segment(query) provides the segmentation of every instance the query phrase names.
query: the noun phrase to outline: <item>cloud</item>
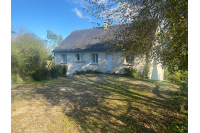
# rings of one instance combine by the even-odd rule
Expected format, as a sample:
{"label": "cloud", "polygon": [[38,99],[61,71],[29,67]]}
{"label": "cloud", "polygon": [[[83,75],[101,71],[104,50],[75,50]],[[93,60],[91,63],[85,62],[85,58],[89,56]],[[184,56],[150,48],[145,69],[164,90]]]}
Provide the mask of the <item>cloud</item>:
{"label": "cloud", "polygon": [[[131,4],[131,5],[126,2],[120,2],[115,5],[115,7],[111,7],[111,8],[101,12],[98,16],[104,20],[111,21],[109,22],[114,23],[131,22],[132,21],[132,17],[139,14],[138,13],[137,10],[136,5]],[[66,0],[64,1],[72,2],[79,5],[80,6],[84,8],[85,8],[86,5],[90,5],[91,4],[87,1],[83,0]],[[113,2],[111,2],[107,0],[90,0],[90,2],[93,2],[102,5],[100,4],[106,5]],[[83,16],[82,12],[76,8],[72,10],[76,12],[76,13],[79,18],[85,18],[92,19],[88,16]]]}
{"label": "cloud", "polygon": [[80,18],[83,18],[82,12],[80,11],[76,8],[72,10],[75,11],[77,16]]}
{"label": "cloud", "polygon": [[91,19],[89,16],[83,16],[82,12],[76,8],[72,10],[75,11],[76,15],[80,18],[84,18],[92,20]]}

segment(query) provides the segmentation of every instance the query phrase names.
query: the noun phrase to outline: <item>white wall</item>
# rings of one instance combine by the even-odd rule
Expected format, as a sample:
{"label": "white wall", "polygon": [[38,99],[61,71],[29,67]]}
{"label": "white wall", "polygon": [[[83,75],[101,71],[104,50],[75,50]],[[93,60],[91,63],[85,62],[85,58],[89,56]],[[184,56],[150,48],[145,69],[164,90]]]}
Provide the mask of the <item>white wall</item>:
{"label": "white wall", "polygon": [[[67,75],[71,75],[72,74],[76,71],[79,70],[83,70],[85,71],[89,69],[94,70],[99,70],[97,71],[105,72],[105,66],[106,68],[105,64],[106,60],[105,59],[105,52],[97,52],[85,53],[81,52],[83,53],[55,53],[55,64],[61,64],[62,66],[61,61],[61,54],[67,54],[67,61],[66,65],[68,65],[68,70]],[[75,59],[75,54],[85,54],[85,62],[76,62]],[[91,62],[91,58],[92,60],[91,54],[98,54],[98,64],[92,64]]]}
{"label": "white wall", "polygon": [[[55,53],[55,64],[61,64],[61,54],[67,54],[67,61],[66,65],[68,65],[68,68],[67,75],[71,75],[72,74],[76,71],[79,70],[83,70],[85,71],[89,69],[93,70],[97,70],[105,73],[107,70],[107,66],[106,55],[108,54],[112,54],[112,71],[111,73],[115,72],[116,73],[120,73],[120,74],[124,73],[124,68],[132,67],[136,69],[138,72],[142,73],[144,65],[145,65],[145,58],[141,59],[137,57],[136,57],[134,61],[134,65],[128,64],[125,63],[125,58],[122,53],[123,52],[109,52],[111,53],[105,52],[92,52],[88,53],[81,52],[77,53]],[[159,74],[158,75],[158,79],[155,80],[163,80],[164,72],[164,70],[160,64],[160,66],[158,65],[157,69]],[[75,54],[85,54],[85,62],[76,62],[75,59]],[[98,54],[98,64],[92,64],[92,59],[91,54]],[[150,72],[149,77],[154,79],[156,78],[152,77],[153,67],[150,67]]]}
{"label": "white wall", "polygon": [[[112,52],[111,53],[105,52],[94,52],[86,53],[80,52],[82,53],[55,53],[55,64],[61,64],[62,66],[61,59],[61,54],[67,54],[67,61],[66,65],[68,65],[68,70],[67,75],[71,75],[72,74],[76,71],[79,70],[83,70],[85,71],[89,69],[93,70],[97,70],[105,73],[107,69],[107,65],[106,56],[108,54],[112,54],[112,71],[111,73],[115,72],[119,73],[123,73],[123,69],[124,67],[123,62],[124,64],[124,58],[121,52],[116,52],[118,53]],[[75,59],[75,54],[85,54],[85,61],[84,63],[80,62],[76,62]],[[98,64],[92,64],[92,59],[91,55],[93,54],[98,54]]]}
{"label": "white wall", "polygon": [[161,63],[157,64],[156,65],[153,59],[150,64],[150,76],[149,74],[150,79],[159,80],[163,81],[164,79],[164,68]]}

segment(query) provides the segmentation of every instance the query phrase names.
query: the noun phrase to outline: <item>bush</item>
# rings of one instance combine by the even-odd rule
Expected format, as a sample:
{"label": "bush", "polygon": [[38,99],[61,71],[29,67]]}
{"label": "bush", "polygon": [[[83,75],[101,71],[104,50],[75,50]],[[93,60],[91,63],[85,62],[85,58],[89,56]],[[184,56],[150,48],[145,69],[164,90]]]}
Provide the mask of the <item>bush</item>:
{"label": "bush", "polygon": [[14,82],[23,82],[23,80],[20,76],[19,74],[11,74],[11,80],[12,84]]}
{"label": "bush", "polygon": [[168,76],[168,80],[169,80],[174,83],[179,84],[181,83],[180,74],[179,72],[174,73],[176,74],[172,74]]}
{"label": "bush", "polygon": [[51,67],[50,72],[51,77],[54,78],[59,77],[63,75],[63,66],[59,65],[55,65]]}
{"label": "bush", "polygon": [[181,84],[184,82],[187,82],[188,80],[188,71],[182,71],[184,72],[178,71],[173,74],[168,74],[168,78],[167,79],[172,82],[174,83]]}
{"label": "bush", "polygon": [[25,32],[21,33],[17,33],[13,36],[11,38],[11,71],[13,78],[14,82],[15,81],[19,80],[13,75],[19,75],[20,77],[23,81],[30,80],[32,79],[32,74],[38,69],[39,69],[43,68],[49,53],[48,48],[47,50],[46,45],[43,40],[40,39],[35,35],[31,33]]}
{"label": "bush", "polygon": [[92,71],[93,70],[90,69],[86,70],[86,73],[92,73]]}
{"label": "bush", "polygon": [[179,78],[183,81],[188,81],[188,71],[183,71],[185,72],[181,72],[181,77]]}
{"label": "bush", "polygon": [[104,73],[97,70],[93,70],[89,69],[85,71],[83,70],[76,71],[74,74],[78,75],[83,74],[99,74]]}
{"label": "bush", "polygon": [[82,70],[78,70],[80,71],[76,71],[75,74],[80,75],[81,74],[85,74],[86,72]]}
{"label": "bush", "polygon": [[66,73],[68,69],[68,66],[66,65],[61,66],[63,65],[55,65],[51,67],[50,72],[51,77],[54,78],[64,76],[66,76]]}
{"label": "bush", "polygon": [[126,75],[131,77],[138,78],[140,77],[138,72],[134,69],[131,67],[127,68],[124,68],[125,72]]}
{"label": "bush", "polygon": [[101,72],[97,70],[96,70],[92,73],[96,74],[100,74],[104,72]]}
{"label": "bush", "polygon": [[46,68],[38,68],[40,69],[35,69],[37,70],[33,72],[32,75],[33,80],[38,81],[44,80],[48,78],[49,76],[49,70]]}
{"label": "bush", "polygon": [[182,81],[184,82],[180,83],[180,89],[183,94],[188,94],[188,81]]}
{"label": "bush", "polygon": [[63,67],[63,74],[62,72],[63,76],[66,76],[66,73],[68,69],[68,67],[69,66],[65,65]]}

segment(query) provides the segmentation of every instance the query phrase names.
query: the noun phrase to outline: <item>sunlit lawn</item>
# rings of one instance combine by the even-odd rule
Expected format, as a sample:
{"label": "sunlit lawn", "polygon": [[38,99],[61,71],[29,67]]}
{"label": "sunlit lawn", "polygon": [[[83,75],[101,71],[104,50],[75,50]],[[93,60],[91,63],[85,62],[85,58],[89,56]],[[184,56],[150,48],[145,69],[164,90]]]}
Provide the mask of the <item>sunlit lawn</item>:
{"label": "sunlit lawn", "polygon": [[57,79],[27,84],[12,84],[12,100],[11,109],[12,132],[146,132],[154,132],[161,133],[163,128],[171,130],[175,129],[176,125],[181,126],[187,119],[187,107],[182,104],[185,98],[187,101],[187,97],[179,94],[178,86],[173,84],[164,82],[147,80],[143,80],[125,77],[117,75],[91,74],[86,75],[81,75],[59,78]]}

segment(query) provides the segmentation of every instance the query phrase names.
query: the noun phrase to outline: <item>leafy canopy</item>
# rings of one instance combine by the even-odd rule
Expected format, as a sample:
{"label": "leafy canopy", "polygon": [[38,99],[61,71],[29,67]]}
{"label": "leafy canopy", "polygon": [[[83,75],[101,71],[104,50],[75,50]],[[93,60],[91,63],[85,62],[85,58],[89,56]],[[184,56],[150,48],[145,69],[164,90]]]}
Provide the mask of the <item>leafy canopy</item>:
{"label": "leafy canopy", "polygon": [[157,60],[161,61],[164,65],[168,66],[170,72],[174,72],[172,71],[182,70],[184,71],[188,69],[188,0],[108,0],[104,2],[100,0],[86,0],[85,9],[93,15],[100,19],[105,20],[111,23],[115,22],[120,23],[129,23],[130,27],[123,30],[118,29],[116,32],[116,36],[125,39],[118,46],[123,47],[127,52],[132,53],[138,53],[141,55],[145,54],[152,57],[159,57]]}
{"label": "leafy canopy", "polygon": [[43,41],[35,35],[29,32],[15,32],[16,34],[12,36],[11,41],[11,71],[13,75],[19,74],[23,78],[30,75],[33,72],[38,68],[40,68],[44,66],[48,56],[50,54]]}
{"label": "leafy canopy", "polygon": [[59,44],[63,41],[63,39],[62,35],[58,35],[53,32],[52,31],[48,29],[47,32],[47,36],[46,36],[48,40],[45,40],[45,41],[48,45],[48,47],[51,51],[53,49]]}

